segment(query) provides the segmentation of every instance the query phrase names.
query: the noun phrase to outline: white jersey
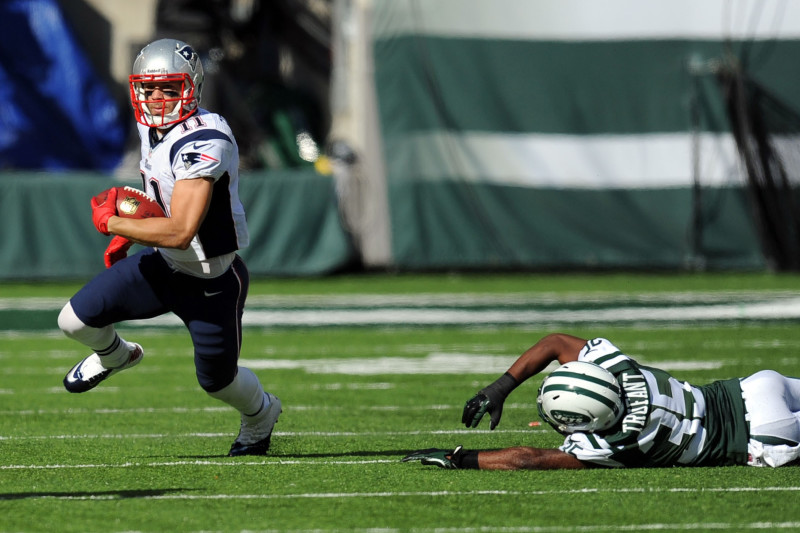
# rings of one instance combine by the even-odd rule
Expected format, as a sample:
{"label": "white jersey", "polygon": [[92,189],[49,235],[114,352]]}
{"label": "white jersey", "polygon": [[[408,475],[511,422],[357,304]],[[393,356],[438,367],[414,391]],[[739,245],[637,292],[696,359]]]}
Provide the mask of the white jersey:
{"label": "white jersey", "polygon": [[246,247],[250,243],[244,209],[238,194],[238,148],[232,132],[226,121],[220,116],[200,108],[197,113],[168,130],[165,136],[159,140],[154,129],[138,124],[141,141],[141,158],[140,167],[144,191],[158,202],[169,216],[173,189],[176,181],[209,177],[215,181],[210,208],[188,249],[158,248],[160,252],[170,264],[182,271],[197,275],[218,275],[221,268],[227,268],[236,250]]}

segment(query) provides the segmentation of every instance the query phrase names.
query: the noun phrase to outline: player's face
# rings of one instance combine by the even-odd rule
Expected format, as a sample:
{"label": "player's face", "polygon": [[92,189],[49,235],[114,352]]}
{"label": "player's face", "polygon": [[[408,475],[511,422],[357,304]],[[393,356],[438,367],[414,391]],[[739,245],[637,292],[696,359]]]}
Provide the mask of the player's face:
{"label": "player's face", "polygon": [[181,82],[151,82],[143,84],[144,92],[148,107],[150,111],[153,115],[161,115],[171,113],[178,103],[181,96],[182,86]]}

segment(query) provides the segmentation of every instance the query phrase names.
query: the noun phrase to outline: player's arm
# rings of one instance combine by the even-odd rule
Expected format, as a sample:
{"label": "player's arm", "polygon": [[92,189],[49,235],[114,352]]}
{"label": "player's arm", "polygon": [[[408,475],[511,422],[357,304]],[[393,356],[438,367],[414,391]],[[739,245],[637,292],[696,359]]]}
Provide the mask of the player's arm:
{"label": "player's arm", "polygon": [[424,465],[431,465],[449,469],[513,470],[583,469],[589,466],[568,453],[558,449],[548,449],[528,447],[515,447],[498,450],[468,451],[459,446],[451,451],[432,448],[413,452],[402,459],[403,463],[418,460]]}
{"label": "player's arm", "polygon": [[540,470],[563,469],[580,469],[587,468],[587,465],[568,453],[558,449],[548,449],[528,447],[514,447],[501,450],[490,450],[477,452],[479,468],[483,470]]}
{"label": "player's arm", "polygon": [[566,334],[556,333],[546,336],[525,351],[507,371],[519,384],[539,373],[554,361],[564,364],[571,361],[576,361],[580,352],[586,344],[588,340]]}
{"label": "player's arm", "polygon": [[480,391],[466,402],[462,415],[462,422],[467,427],[476,427],[487,412],[491,415],[490,429],[494,429],[499,423],[502,414],[503,404],[507,396],[524,381],[540,372],[552,362],[557,361],[561,364],[577,360],[580,352],[588,341],[568,334],[555,333],[546,336],[525,351],[500,378]]}
{"label": "player's arm", "polygon": [[110,233],[122,236],[140,244],[159,247],[184,249],[188,248],[192,240],[197,233],[210,205],[214,181],[209,177],[179,180],[175,183],[170,206],[170,216],[165,218],[157,217],[142,219],[131,219],[114,216],[108,219],[108,229]]}

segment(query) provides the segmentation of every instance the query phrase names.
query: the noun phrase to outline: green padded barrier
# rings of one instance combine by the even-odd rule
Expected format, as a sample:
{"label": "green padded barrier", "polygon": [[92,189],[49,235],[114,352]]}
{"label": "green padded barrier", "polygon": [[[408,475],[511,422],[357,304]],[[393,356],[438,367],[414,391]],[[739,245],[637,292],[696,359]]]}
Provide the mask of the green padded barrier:
{"label": "green padded barrier", "polygon": [[[125,184],[104,176],[85,173],[48,174],[44,173],[3,173],[0,179],[0,280],[59,279],[80,279],[90,277],[103,267],[103,252],[109,238],[98,233],[92,225],[89,198],[109,186]],[[247,174],[241,177],[240,194],[247,212],[252,244],[242,253],[253,276],[301,276],[322,275],[342,268],[354,261],[355,253],[348,234],[341,225],[332,178],[320,175],[311,170],[296,171],[275,171]]]}
{"label": "green padded barrier", "polygon": [[389,183],[392,200],[391,222],[395,261],[407,269],[585,269],[608,268],[661,269],[763,269],[765,264],[747,204],[746,191],[738,187],[703,190],[706,203],[698,226],[690,210],[692,191],[686,189],[552,190],[487,184],[469,184],[441,180]]}

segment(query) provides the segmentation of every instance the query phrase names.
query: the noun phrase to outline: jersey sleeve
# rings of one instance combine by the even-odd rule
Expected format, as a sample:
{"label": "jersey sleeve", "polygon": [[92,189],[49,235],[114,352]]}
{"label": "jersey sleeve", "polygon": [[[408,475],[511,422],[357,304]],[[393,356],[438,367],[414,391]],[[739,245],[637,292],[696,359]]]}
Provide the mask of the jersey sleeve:
{"label": "jersey sleeve", "polygon": [[616,375],[619,372],[635,363],[630,357],[626,355],[616,346],[606,339],[602,338],[596,338],[588,341],[579,354],[578,360],[597,364]]}
{"label": "jersey sleeve", "polygon": [[179,147],[177,142],[172,159],[172,170],[176,180],[191,179],[206,177],[211,177],[216,181],[224,175],[230,167],[233,154],[233,144],[221,136],[210,138],[198,137],[181,142]]}
{"label": "jersey sleeve", "polygon": [[606,441],[596,435],[583,433],[574,433],[567,436],[564,442],[559,449],[575,457],[581,461],[591,463],[598,466],[618,468],[626,465],[613,459],[614,451]]}

